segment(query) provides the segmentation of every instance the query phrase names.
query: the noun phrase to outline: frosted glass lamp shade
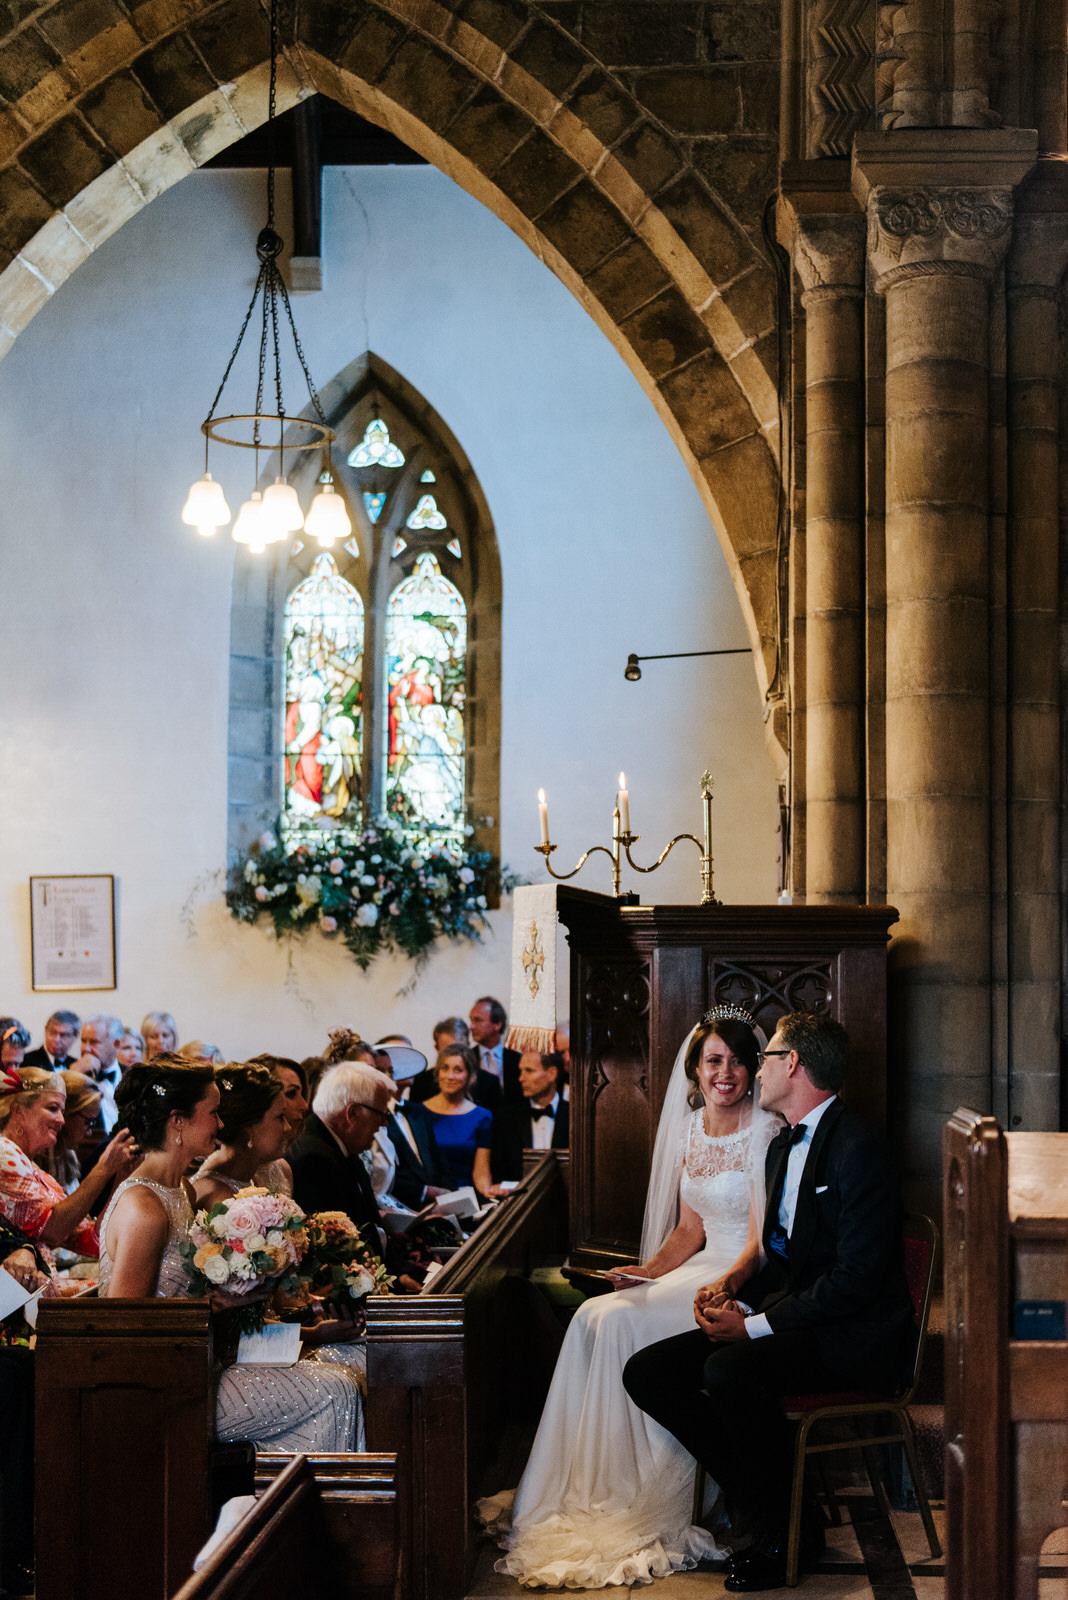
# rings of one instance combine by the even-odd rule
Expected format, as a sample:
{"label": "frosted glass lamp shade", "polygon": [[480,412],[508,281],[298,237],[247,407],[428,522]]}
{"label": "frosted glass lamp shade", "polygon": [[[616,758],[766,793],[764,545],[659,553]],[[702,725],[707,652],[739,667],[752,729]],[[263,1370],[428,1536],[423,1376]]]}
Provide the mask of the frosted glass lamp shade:
{"label": "frosted glass lamp shade", "polygon": [[217,528],[230,522],[231,516],[221,485],[213,480],[210,473],[206,472],[202,478],[197,480],[191,487],[181,514],[183,523],[197,527],[200,534],[205,537],[213,535]]}
{"label": "frosted glass lamp shade", "polygon": [[268,520],[260,491],[256,490],[241,507],[232,532],[233,541],[247,544],[253,553],[261,553],[266,545],[279,537],[273,524]]}
{"label": "frosted glass lamp shade", "polygon": [[296,531],[304,526],[304,519],[295,489],[280,476],[264,493],[262,502],[265,516],[277,529],[276,538],[283,538],[287,533]]}
{"label": "frosted glass lamp shade", "polygon": [[332,483],[324,483],[315,497],[305,523],[305,530],[311,537],[316,537],[322,547],[328,548],[339,538],[346,538],[351,532],[351,524],[343,498],[337,495]]}

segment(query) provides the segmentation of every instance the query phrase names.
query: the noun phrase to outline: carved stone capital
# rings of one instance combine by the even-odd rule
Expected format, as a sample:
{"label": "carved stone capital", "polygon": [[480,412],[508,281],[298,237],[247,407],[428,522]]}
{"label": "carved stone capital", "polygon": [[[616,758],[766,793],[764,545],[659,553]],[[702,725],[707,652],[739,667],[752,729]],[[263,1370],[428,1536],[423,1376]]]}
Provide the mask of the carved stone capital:
{"label": "carved stone capital", "polygon": [[794,233],[792,259],[805,293],[835,289],[845,293],[862,294],[865,274],[865,219],[861,214],[851,216],[833,215],[811,215],[799,217]]}
{"label": "carved stone capital", "polygon": [[936,266],[939,271],[961,270],[969,275],[993,273],[1009,247],[1012,227],[1012,189],[997,187],[923,187],[902,189],[878,186],[870,191],[868,206],[868,256],[880,281],[890,272],[898,279],[902,268]]}

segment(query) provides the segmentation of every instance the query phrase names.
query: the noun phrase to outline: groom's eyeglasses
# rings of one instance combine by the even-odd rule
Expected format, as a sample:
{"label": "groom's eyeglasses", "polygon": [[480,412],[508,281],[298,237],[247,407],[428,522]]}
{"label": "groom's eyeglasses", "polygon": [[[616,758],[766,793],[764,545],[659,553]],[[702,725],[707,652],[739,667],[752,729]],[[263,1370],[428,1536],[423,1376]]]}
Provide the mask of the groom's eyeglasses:
{"label": "groom's eyeglasses", "polygon": [[775,1056],[784,1056],[792,1052],[786,1049],[779,1050],[766,1050],[758,1053],[758,1058],[761,1063],[768,1057]]}

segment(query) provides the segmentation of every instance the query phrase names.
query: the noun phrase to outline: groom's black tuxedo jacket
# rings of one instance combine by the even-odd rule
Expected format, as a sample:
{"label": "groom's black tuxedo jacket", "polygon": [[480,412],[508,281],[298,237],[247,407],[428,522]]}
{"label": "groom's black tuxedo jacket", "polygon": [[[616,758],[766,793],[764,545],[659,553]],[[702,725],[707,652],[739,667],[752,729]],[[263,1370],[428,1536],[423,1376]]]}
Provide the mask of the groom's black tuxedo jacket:
{"label": "groom's black tuxedo jacket", "polygon": [[913,1314],[904,1273],[899,1183],[883,1139],[839,1100],[823,1113],[814,1133],[799,1188],[793,1228],[785,1259],[768,1248],[771,1231],[776,1225],[789,1152],[789,1129],[770,1143],[766,1160],[767,1204],[764,1225],[765,1265],[738,1290],[738,1298],[766,1316],[774,1334],[810,1329],[818,1341],[821,1359],[847,1383],[893,1384],[901,1374],[912,1348]]}
{"label": "groom's black tuxedo jacket", "polygon": [[[530,1100],[525,1099],[520,1103],[500,1106],[494,1113],[490,1159],[492,1176],[495,1182],[518,1180],[523,1176],[523,1151],[532,1147],[533,1129]],[[559,1098],[550,1142],[552,1149],[567,1149],[569,1145],[569,1101]]]}

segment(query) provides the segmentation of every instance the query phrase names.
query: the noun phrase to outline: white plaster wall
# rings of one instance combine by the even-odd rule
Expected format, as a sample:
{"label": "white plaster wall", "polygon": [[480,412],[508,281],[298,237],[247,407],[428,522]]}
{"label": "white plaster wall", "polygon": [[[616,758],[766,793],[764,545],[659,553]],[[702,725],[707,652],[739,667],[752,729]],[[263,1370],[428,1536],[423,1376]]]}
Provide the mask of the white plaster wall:
{"label": "white plaster wall", "polygon": [[[0,672],[0,1013],[16,1013],[36,1035],[54,1004],[113,1009],[135,1024],[147,1009],[173,1009],[183,1037],[210,1037],[235,1056],[269,1048],[302,1056],[322,1046],[328,1026],[352,1024],[371,1036],[399,1026],[426,1048],[432,1022],[489,990],[507,999],[510,917],[503,907],[484,946],[443,946],[403,1000],[411,966],[383,960],[363,976],[342,948],[314,936],[291,947],[231,922],[218,893],[224,864],[231,540],[202,541],[177,518],[188,482],[201,471],[198,433],[252,289],[254,236],[263,218],[263,174],[203,172],[186,179],[118,232],[43,308],[0,367],[0,568],[4,601]],[[433,168],[328,169],[324,188],[325,292],[294,297],[304,348],[319,385],[370,346],[424,394],[454,432],[478,474],[498,530],[504,584],[502,831],[504,860],[538,880],[536,788],[546,787],[559,866],[608,836],[617,771],[627,770],[640,859],[649,860],[675,831],[700,828],[699,774],[714,771],[717,892],[729,902],[768,902],[775,897],[775,787],[750,658],[650,663],[636,686],[622,678],[626,654],[746,645],[745,629],[721,551],[685,466],[634,378],[569,293],[497,219]],[[113,871],[119,882],[119,988],[114,995],[32,993],[27,879],[29,875]],[[686,845],[656,877],[634,881],[648,900],[697,899],[697,851]],[[247,491],[244,453],[217,450],[211,463],[234,508]],[[585,869],[582,886],[608,888],[608,863]],[[291,410],[305,399],[291,373],[286,386]]]}

